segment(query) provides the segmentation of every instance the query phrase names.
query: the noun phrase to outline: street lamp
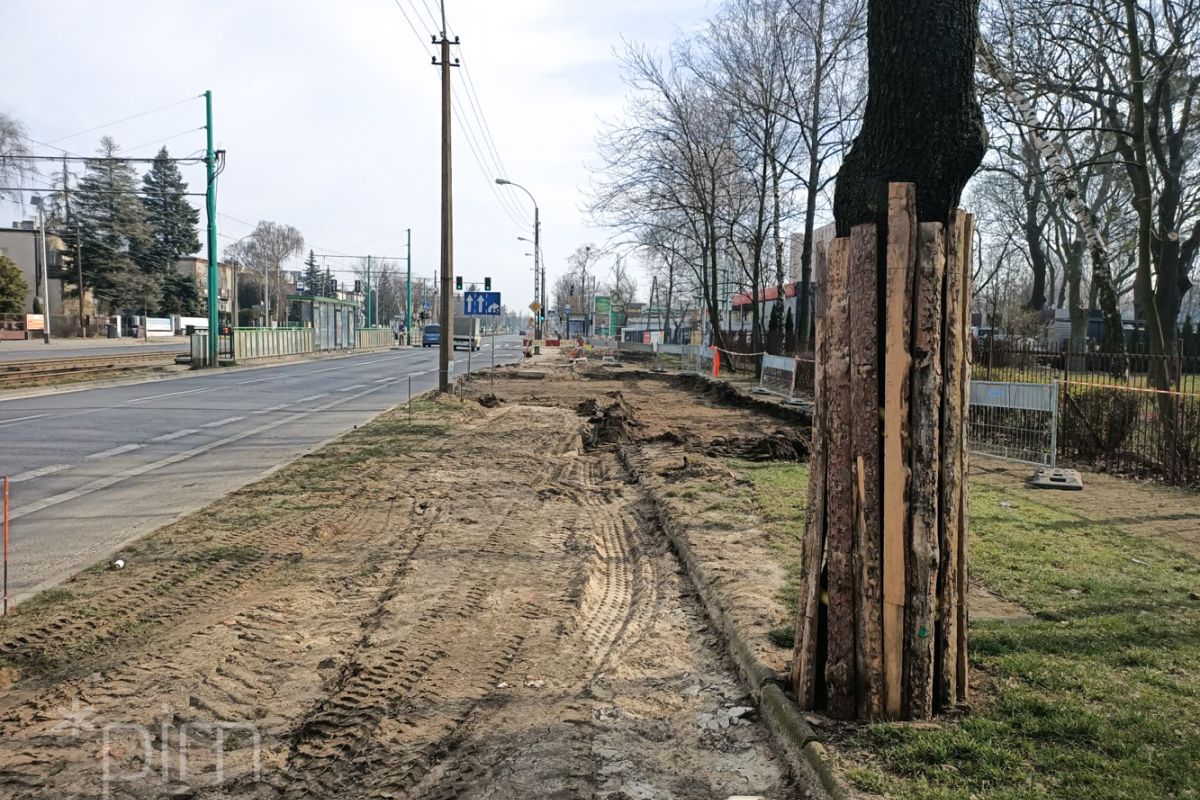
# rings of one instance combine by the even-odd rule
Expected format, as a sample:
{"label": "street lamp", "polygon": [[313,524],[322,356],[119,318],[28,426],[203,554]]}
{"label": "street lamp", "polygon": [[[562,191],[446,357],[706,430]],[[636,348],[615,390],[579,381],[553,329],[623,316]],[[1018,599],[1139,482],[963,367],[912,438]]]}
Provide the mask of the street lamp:
{"label": "street lamp", "polygon": [[545,306],[545,282],[544,267],[541,263],[540,254],[540,211],[536,199],[528,189],[521,185],[504,178],[496,178],[496,184],[503,186],[511,186],[522,190],[529,196],[534,205],[535,214],[533,235],[534,253],[535,264],[534,268],[535,282],[534,300],[538,303],[539,309],[535,314],[535,339],[542,339],[542,316]]}

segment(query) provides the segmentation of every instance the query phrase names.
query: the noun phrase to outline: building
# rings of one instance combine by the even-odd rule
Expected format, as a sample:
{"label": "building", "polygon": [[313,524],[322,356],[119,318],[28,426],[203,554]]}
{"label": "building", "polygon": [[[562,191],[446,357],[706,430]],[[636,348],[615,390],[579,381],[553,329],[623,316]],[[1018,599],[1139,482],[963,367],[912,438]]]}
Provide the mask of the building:
{"label": "building", "polygon": [[[804,240],[804,233],[792,233],[790,244],[789,261],[789,276],[792,281],[799,281],[801,276],[801,265]],[[815,264],[815,254],[818,248],[827,248],[829,244],[836,236],[836,226],[832,223],[814,229],[813,239],[814,245],[814,256],[812,264]]]}
{"label": "building", "polygon": [[[240,267],[235,264],[218,262],[218,309],[222,319],[236,320],[237,302],[237,283]],[[207,297],[208,288],[208,261],[204,258],[192,256],[176,260],[174,267],[177,273],[194,277],[200,289],[202,297]]]}
{"label": "building", "polygon": [[[16,221],[8,228],[0,228],[0,255],[6,256],[17,265],[27,285],[27,291],[23,305],[24,313],[34,313],[34,299],[42,295],[42,247],[41,236],[33,221]],[[46,236],[46,248],[49,265],[48,279],[51,316],[62,316],[78,309],[64,305],[63,286],[67,277],[64,273],[64,268],[69,265],[63,257],[67,252],[67,246],[58,236],[51,233]]]}

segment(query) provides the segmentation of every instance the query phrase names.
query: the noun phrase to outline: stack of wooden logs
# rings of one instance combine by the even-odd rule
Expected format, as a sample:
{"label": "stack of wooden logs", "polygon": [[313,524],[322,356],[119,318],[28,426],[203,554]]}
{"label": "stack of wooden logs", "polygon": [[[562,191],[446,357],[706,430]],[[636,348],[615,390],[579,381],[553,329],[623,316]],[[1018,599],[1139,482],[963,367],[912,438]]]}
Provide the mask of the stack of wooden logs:
{"label": "stack of wooden logs", "polygon": [[792,679],[799,704],[844,719],[924,719],[967,700],[967,451],[965,433],[969,384],[973,217],[957,210],[947,222],[917,222],[914,185],[890,184],[885,253],[875,224],[858,226],[817,255],[815,283],[816,356],[814,442],[803,555],[804,569]]}

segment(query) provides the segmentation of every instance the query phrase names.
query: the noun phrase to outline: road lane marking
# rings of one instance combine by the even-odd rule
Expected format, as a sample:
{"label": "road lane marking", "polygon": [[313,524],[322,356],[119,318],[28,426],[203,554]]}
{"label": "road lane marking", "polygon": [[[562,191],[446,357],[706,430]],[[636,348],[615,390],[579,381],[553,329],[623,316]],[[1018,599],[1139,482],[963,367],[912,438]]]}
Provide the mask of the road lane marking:
{"label": "road lane marking", "polygon": [[71,501],[100,491],[130,478],[149,473],[242,440],[271,430],[291,422],[297,422],[309,416],[374,393],[385,387],[380,386],[371,388],[353,395],[335,399],[314,409],[293,414],[250,430],[241,432],[194,448],[171,455],[150,463],[134,466],[117,473],[95,480],[75,489],[45,498],[13,511],[9,516],[12,521],[62,503]]}
{"label": "road lane marking", "polygon": [[359,389],[366,388],[366,384],[360,384],[351,386],[338,389],[335,391],[340,393],[352,391]]}
{"label": "road lane marking", "polygon": [[317,370],[305,374],[317,374],[325,372],[334,371],[341,369],[343,365],[341,366],[333,367]]}
{"label": "road lane marking", "polygon": [[33,415],[4,421],[0,422],[0,427],[24,421],[36,419],[48,416],[48,414],[36,414],[38,415]]}
{"label": "road lane marking", "polygon": [[73,466],[69,464],[55,464],[22,473],[10,478],[9,483],[18,483],[57,473]]}
{"label": "road lane marking", "polygon": [[144,446],[141,444],[131,443],[89,455],[85,458],[89,460],[98,460],[107,458],[140,449]]}
{"label": "road lane marking", "polygon": [[215,428],[243,420],[247,417],[244,416],[235,416],[204,424],[200,427],[205,428]]}
{"label": "road lane marking", "polygon": [[165,398],[213,391],[225,387],[209,387],[150,396],[128,400],[127,403],[135,403],[145,401]]}
{"label": "road lane marking", "polygon": [[250,380],[238,382],[237,385],[247,385],[259,383],[271,380],[271,378],[262,378],[258,379]]}
{"label": "road lane marking", "polygon": [[297,400],[292,404],[298,404],[308,402],[322,398],[328,396],[328,392],[310,396]]}
{"label": "road lane marking", "polygon": [[393,377],[389,378],[378,379],[372,382],[379,384],[384,384],[393,382],[399,380],[399,378]]}
{"label": "road lane marking", "polygon": [[182,438],[192,434],[198,433],[200,429],[185,429],[161,435],[148,441],[155,443],[167,442]]}
{"label": "road lane marking", "polygon": [[253,415],[262,415],[285,409],[291,405],[291,402],[286,404],[281,404],[266,408],[253,412]]}
{"label": "road lane marking", "polygon": [[93,481],[75,489],[34,502],[10,513],[10,522],[42,510],[92,494],[129,479],[161,469],[222,447],[274,429],[291,422],[297,422],[309,416],[355,400],[385,388],[382,384],[355,394],[333,400],[314,409],[293,414],[250,430],[241,432],[182,452],[170,455],[153,462],[134,466],[117,473]]}

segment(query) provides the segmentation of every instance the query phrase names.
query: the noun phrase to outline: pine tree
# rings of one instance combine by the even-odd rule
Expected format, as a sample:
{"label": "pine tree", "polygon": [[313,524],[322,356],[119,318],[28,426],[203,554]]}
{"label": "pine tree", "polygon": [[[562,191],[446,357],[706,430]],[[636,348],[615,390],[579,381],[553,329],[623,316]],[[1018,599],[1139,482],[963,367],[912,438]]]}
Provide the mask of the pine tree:
{"label": "pine tree", "polygon": [[336,298],[337,286],[332,274],[331,269],[327,266],[325,273],[321,295],[327,297]]}
{"label": "pine tree", "polygon": [[321,296],[323,293],[324,275],[318,266],[315,257],[315,253],[310,249],[309,255],[305,262],[304,281],[307,294],[311,296]]}
{"label": "pine tree", "polygon": [[201,294],[199,283],[194,275],[171,272],[162,277],[162,291],[161,310],[165,313],[187,316],[198,316],[205,313],[206,304]]}
{"label": "pine tree", "polygon": [[128,163],[117,160],[118,146],[110,137],[103,137],[99,151],[99,158],[87,162],[86,171],[75,192],[77,219],[81,229],[83,251],[86,255],[85,286],[93,288],[97,297],[106,302],[110,309],[141,308],[144,291],[130,292],[140,271],[135,259],[145,253],[149,244],[149,228],[144,207],[137,197],[137,175]]}
{"label": "pine tree", "polygon": [[171,159],[165,146],[158,152],[150,169],[142,178],[144,194],[141,201],[150,230],[150,238],[147,248],[138,260],[143,270],[150,274],[171,271],[176,260],[196,252],[201,248],[197,233],[200,212],[186,199],[187,186],[177,165]]}

